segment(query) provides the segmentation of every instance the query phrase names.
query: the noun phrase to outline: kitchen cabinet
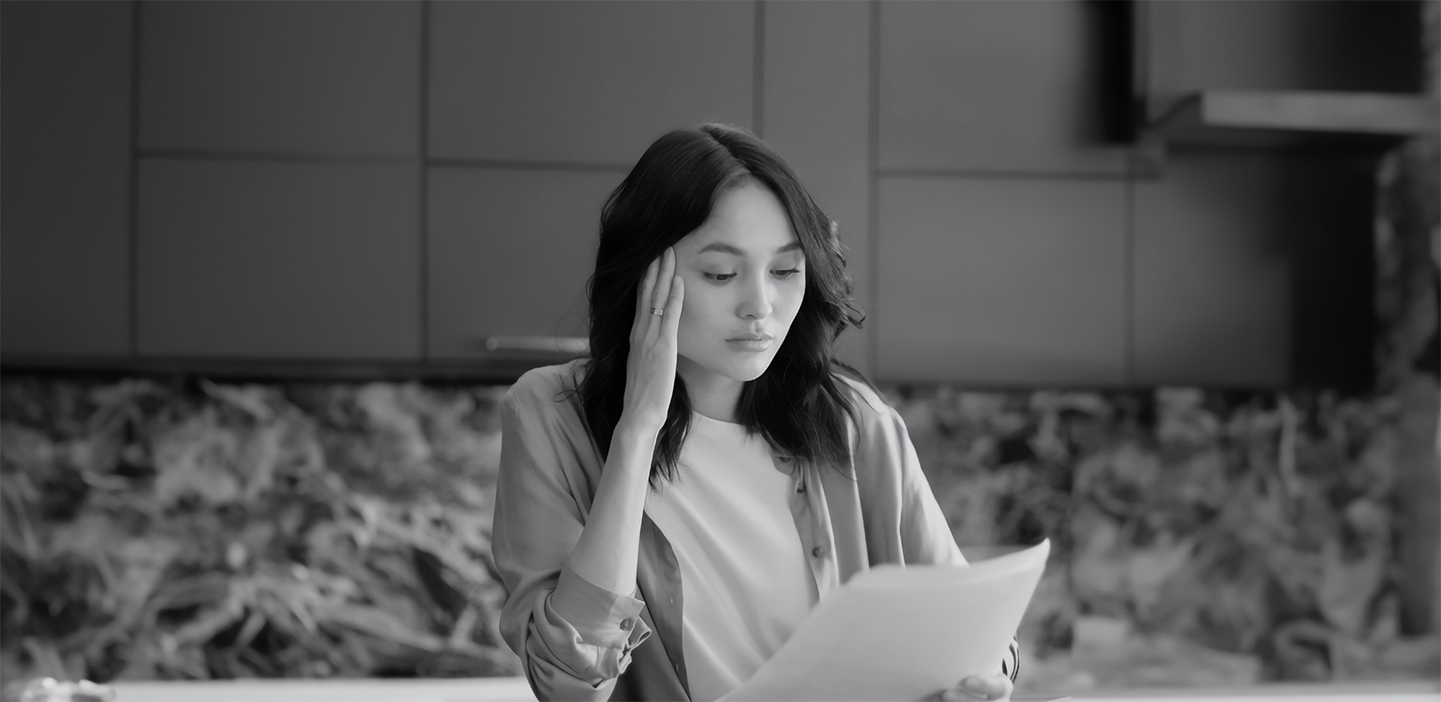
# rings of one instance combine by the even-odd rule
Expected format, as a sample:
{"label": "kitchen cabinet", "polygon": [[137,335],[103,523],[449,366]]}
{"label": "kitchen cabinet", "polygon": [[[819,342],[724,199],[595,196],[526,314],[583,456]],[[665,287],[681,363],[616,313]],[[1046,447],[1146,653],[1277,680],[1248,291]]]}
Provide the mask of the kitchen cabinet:
{"label": "kitchen cabinet", "polygon": [[1143,384],[1211,384],[1266,387],[1280,387],[1290,379],[1292,266],[1290,248],[1278,227],[1277,182],[1282,166],[1273,155],[1192,151],[1171,158],[1163,179],[1137,183],[1135,197],[1135,358],[1136,380]]}
{"label": "kitchen cabinet", "polygon": [[330,155],[413,157],[419,153],[421,3],[404,2],[329,3],[325,2],[146,2],[142,6],[140,31],[140,148],[173,151],[239,151],[271,156]]}
{"label": "kitchen cabinet", "polygon": [[710,120],[748,126],[752,123],[755,75],[756,9],[753,2],[477,2],[439,2],[430,6],[429,156],[437,158],[505,162],[630,166],[653,140],[668,131]]}
{"label": "kitchen cabinet", "polygon": [[1335,93],[1382,93],[1401,94],[1422,92],[1421,9],[1419,2],[1405,1],[1333,0],[1325,2],[1296,2],[1288,0],[1257,0],[1223,3],[1190,0],[1137,3],[1134,39],[1136,94],[1149,122],[1160,118],[1186,96],[1209,90],[1270,91],[1315,91]]}
{"label": "kitchen cabinet", "polygon": [[134,6],[127,2],[0,3],[0,48],[0,82],[3,86],[0,140],[0,220],[4,250],[0,260],[1,339],[5,355],[84,356],[124,354],[130,347],[130,259],[131,28]]}
{"label": "kitchen cabinet", "polygon": [[1357,389],[1370,378],[1371,279],[1372,168],[1366,159],[1334,154],[1289,155],[1265,151],[1178,147],[1172,150],[1163,179],[1138,182],[1135,195],[1135,380],[1142,384],[1193,384],[1248,387],[1324,386]]}
{"label": "kitchen cabinet", "polygon": [[884,171],[1125,175],[1127,149],[1109,125],[1117,109],[1126,110],[1125,66],[1113,59],[1107,48],[1125,40],[1118,3],[972,1],[880,3],[879,16],[879,167]]}
{"label": "kitchen cabinet", "polygon": [[1113,386],[1126,382],[1126,183],[1088,180],[919,178],[881,177],[877,313],[878,375],[891,381],[953,381],[982,386]]}
{"label": "kitchen cabinet", "polygon": [[291,163],[177,160],[145,158],[139,164],[138,309],[138,351],[145,356],[286,359],[419,360],[420,297],[417,174],[414,165]]}
{"label": "kitchen cabinet", "polygon": [[171,358],[365,360],[418,361],[421,353],[420,163],[421,3],[376,2],[372,3],[145,3],[140,14],[137,277],[138,350],[142,357]]}
{"label": "kitchen cabinet", "polygon": [[[936,380],[1012,386],[1195,383],[1237,386],[1340,382],[1367,368],[1371,170],[1325,132],[1381,131],[1385,140],[1435,132],[1436,99],[1421,92],[1420,3],[1168,2],[764,3],[702,2],[272,3],[4,3],[3,335],[6,362],[68,358],[187,364],[189,359],[332,363],[368,358],[419,371],[509,368],[578,352],[601,204],[650,142],[669,129],[715,120],[751,127],[784,154],[838,228],[868,327],[840,338],[841,355],[882,380]],[[551,344],[549,355],[516,349]]]}
{"label": "kitchen cabinet", "polygon": [[[602,205],[626,173],[435,167],[430,172],[428,212],[428,355],[435,359],[504,360],[534,358],[539,365],[571,354],[566,350],[589,334],[585,284],[593,269]],[[549,343],[558,336],[567,341]]]}
{"label": "kitchen cabinet", "polygon": [[[765,37],[761,135],[787,160],[822,210],[837,224],[838,236],[847,250],[847,269],[852,276],[857,304],[868,312],[874,287],[871,271],[873,235],[870,225],[869,175],[870,83],[870,5],[863,3],[815,3],[769,3],[763,6]],[[870,329],[848,329],[836,343],[839,358],[869,373],[872,367],[868,337]]]}

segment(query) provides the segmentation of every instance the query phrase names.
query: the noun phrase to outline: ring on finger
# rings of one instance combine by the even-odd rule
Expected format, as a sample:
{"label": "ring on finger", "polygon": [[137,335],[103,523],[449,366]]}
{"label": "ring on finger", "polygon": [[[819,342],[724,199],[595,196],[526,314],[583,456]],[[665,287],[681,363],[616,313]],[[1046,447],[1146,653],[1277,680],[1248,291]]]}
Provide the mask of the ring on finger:
{"label": "ring on finger", "polygon": [[651,310],[651,314],[655,316],[659,317],[663,316],[664,312],[664,307],[653,307]]}

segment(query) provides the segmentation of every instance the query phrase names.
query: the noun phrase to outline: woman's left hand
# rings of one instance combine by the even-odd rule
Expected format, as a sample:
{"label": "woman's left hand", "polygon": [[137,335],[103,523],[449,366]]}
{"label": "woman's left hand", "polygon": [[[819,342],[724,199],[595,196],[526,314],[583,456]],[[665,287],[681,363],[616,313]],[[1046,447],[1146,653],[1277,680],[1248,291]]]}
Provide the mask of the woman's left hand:
{"label": "woman's left hand", "polygon": [[972,675],[962,680],[954,687],[940,691],[925,699],[946,701],[969,700],[1010,700],[1014,687],[1008,675],[998,673],[991,675]]}

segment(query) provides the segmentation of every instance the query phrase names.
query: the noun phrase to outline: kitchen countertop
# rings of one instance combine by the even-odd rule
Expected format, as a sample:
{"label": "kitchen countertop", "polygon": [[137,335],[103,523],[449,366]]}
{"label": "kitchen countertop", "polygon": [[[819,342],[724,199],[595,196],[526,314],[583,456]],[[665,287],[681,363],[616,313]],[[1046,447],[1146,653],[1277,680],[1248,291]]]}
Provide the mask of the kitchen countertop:
{"label": "kitchen countertop", "polygon": [[[340,680],[260,679],[214,681],[121,681],[110,684],[117,692],[116,702],[323,702],[329,700],[349,702],[474,702],[527,701],[535,699],[523,677],[506,678],[444,679],[344,679]],[[1441,702],[1441,683],[1415,682],[1352,682],[1329,685],[1305,684],[1271,684],[1251,687],[1199,689],[1191,688],[1092,691],[1076,692],[1069,699],[1092,702],[1139,702],[1145,700],[1184,700],[1188,702],[1275,702],[1279,700],[1318,700],[1325,702]],[[1016,695],[1015,701],[1066,699],[1064,695],[1040,696]]]}

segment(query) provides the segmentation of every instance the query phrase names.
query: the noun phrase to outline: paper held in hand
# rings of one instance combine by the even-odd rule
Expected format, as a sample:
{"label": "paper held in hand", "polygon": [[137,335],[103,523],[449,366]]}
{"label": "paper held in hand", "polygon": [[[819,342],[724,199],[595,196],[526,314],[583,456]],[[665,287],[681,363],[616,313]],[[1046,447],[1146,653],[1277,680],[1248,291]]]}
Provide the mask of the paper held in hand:
{"label": "paper held in hand", "polygon": [[744,685],[720,699],[729,702],[797,700],[916,700],[955,685],[967,675],[999,673],[1003,658],[1042,573],[1050,548],[1048,540],[1022,551],[967,566],[880,566],[858,575],[817,605],[782,647]]}

